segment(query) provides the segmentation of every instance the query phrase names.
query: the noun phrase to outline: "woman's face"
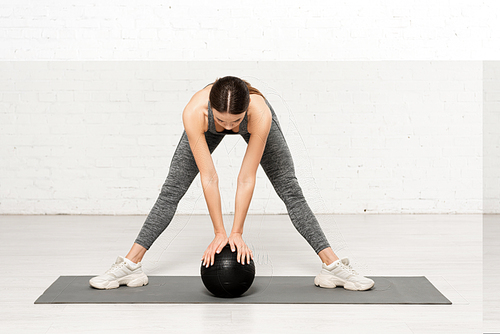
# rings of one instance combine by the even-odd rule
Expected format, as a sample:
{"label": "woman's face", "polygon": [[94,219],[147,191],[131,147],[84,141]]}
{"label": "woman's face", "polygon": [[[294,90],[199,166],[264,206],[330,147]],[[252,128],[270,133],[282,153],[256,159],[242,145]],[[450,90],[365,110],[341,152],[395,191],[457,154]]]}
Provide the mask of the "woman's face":
{"label": "woman's face", "polygon": [[217,123],[225,128],[225,129],[230,130],[236,127],[240,124],[244,117],[246,112],[241,114],[236,115],[227,113],[222,113],[213,108],[212,108],[214,119]]}

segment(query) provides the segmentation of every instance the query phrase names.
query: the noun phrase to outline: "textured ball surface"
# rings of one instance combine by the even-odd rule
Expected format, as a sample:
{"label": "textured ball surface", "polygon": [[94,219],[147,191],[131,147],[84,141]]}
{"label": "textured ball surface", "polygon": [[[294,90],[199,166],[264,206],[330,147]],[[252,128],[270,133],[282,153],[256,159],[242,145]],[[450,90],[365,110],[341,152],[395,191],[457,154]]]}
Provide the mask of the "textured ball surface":
{"label": "textured ball surface", "polygon": [[201,264],[201,277],[204,285],[212,294],[218,297],[229,298],[238,297],[247,291],[252,284],[255,276],[255,266],[253,260],[250,260],[250,264],[242,264],[237,262],[237,251],[232,252],[229,244],[227,244],[218,255],[216,252],[214,259],[214,264],[207,268]]}

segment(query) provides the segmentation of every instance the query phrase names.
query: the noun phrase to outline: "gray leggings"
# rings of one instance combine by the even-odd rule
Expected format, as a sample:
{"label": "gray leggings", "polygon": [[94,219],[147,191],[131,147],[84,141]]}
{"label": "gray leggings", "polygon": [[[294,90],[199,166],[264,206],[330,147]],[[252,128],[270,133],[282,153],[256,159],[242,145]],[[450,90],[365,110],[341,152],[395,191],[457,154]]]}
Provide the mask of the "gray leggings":
{"label": "gray leggings", "polygon": [[[273,121],[260,164],[270,181],[279,197],[283,200],[293,225],[317,253],[330,246],[316,218],[312,212],[304,197],[295,174],[293,160],[275,113],[272,109]],[[199,172],[193,155],[190,148],[186,132],[184,131],[173,156],[168,175],[157,200],[145,221],[135,241],[138,244],[148,249],[159,236],[167,227],[173,218],[179,202],[186,192]],[[214,151],[225,135],[206,131],[205,136],[210,153]],[[240,134],[248,144],[250,137],[249,133]]]}

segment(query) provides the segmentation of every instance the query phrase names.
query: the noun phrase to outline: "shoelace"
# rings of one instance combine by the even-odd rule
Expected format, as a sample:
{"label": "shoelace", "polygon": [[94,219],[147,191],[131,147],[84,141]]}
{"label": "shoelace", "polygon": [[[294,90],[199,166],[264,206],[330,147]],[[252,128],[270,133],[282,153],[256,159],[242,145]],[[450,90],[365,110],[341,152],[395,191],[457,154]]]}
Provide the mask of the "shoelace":
{"label": "shoelace", "polygon": [[125,265],[125,262],[120,262],[122,263],[116,264],[116,263],[112,265],[112,267],[106,271],[106,274],[108,274]]}
{"label": "shoelace", "polygon": [[347,265],[341,262],[342,267],[354,275],[359,275],[359,273],[353,268],[352,267],[350,264]]}

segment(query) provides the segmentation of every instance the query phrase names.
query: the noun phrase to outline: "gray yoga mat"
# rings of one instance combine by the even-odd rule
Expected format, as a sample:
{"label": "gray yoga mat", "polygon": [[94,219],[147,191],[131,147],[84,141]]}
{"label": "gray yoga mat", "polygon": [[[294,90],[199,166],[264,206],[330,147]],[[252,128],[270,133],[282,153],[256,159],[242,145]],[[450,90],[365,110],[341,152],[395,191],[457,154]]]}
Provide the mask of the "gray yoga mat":
{"label": "gray yoga mat", "polygon": [[89,279],[94,276],[60,276],[35,302],[35,304],[79,304],[88,303],[93,304],[104,303],[212,303],[275,304],[391,304],[452,304],[449,300],[436,289],[425,276],[411,277],[369,277],[375,281],[375,285],[372,289],[365,291],[349,291],[340,287],[329,289],[316,287],[313,282],[314,276],[256,276],[251,288],[241,296],[236,298],[219,298],[212,295],[204,286],[200,276],[149,276],[149,285],[133,288],[122,286],[116,289],[102,290],[92,288],[89,284]]}

